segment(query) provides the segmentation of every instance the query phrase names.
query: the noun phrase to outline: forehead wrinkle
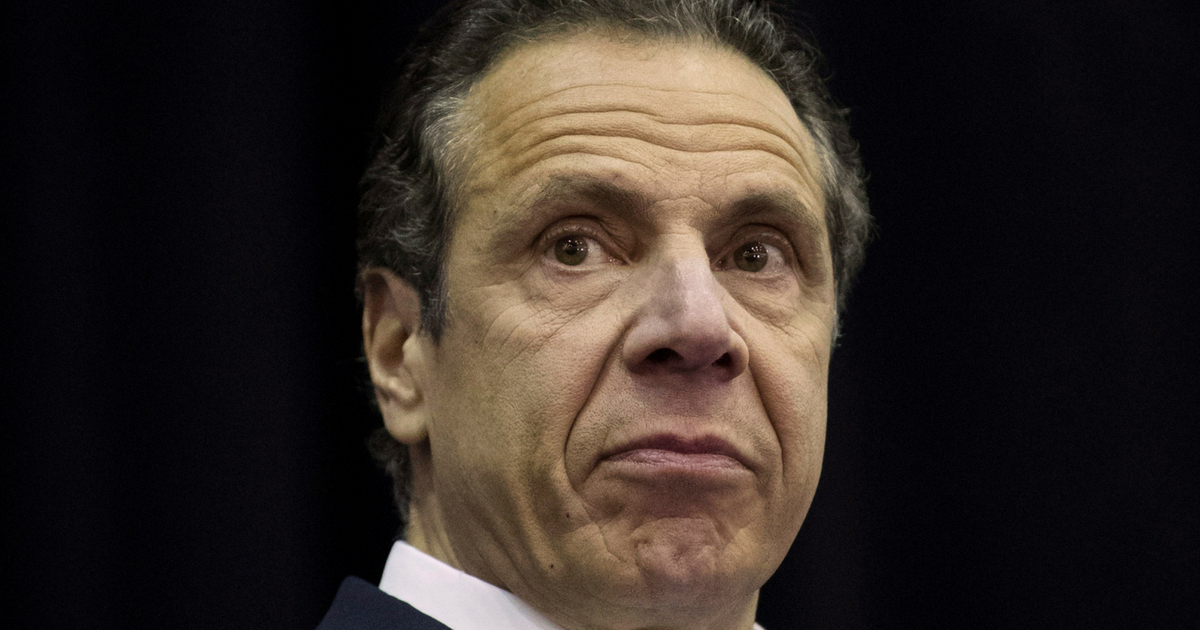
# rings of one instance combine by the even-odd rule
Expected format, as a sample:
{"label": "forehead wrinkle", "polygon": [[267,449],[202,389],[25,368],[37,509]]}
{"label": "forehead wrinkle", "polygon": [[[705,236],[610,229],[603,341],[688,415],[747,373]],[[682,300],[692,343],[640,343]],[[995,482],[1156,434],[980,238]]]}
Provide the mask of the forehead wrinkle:
{"label": "forehead wrinkle", "polygon": [[[546,161],[565,155],[589,155],[604,159],[616,159],[623,163],[634,164],[653,174],[658,173],[659,169],[639,161],[650,156],[640,155],[620,155],[613,151],[605,151],[620,142],[632,142],[657,147],[661,146],[643,140],[621,136],[609,136],[573,134],[565,134],[550,138],[540,143],[537,148],[524,151],[521,160],[512,162],[500,178],[514,178]],[[730,157],[749,156],[752,160],[757,155],[765,155],[784,163],[791,172],[795,173],[804,188],[810,189],[819,196],[821,188],[805,160],[798,164],[785,152],[773,150],[768,146],[749,148],[708,150],[679,150],[679,152],[695,155],[705,155],[715,153],[728,153]],[[604,138],[613,141],[609,146],[599,146],[587,138]],[[491,163],[499,162],[493,159]]]}
{"label": "forehead wrinkle", "polygon": [[[651,123],[667,126],[692,127],[711,125],[730,125],[756,129],[779,138],[799,155],[815,148],[811,135],[788,104],[791,120],[757,101],[737,94],[722,92],[700,92],[696,90],[674,90],[619,84],[602,84],[569,88],[555,93],[578,89],[618,85],[648,92],[649,98],[603,93],[597,98],[573,99],[548,102],[541,96],[502,116],[488,128],[486,134],[493,146],[504,147],[527,128],[541,124],[565,124],[587,115],[624,114],[644,117]],[[718,103],[718,108],[711,103],[681,102],[677,94],[709,94],[720,100],[738,100],[737,104]],[[775,124],[759,119],[755,115],[767,115]],[[495,118],[484,112],[483,119]]]}
{"label": "forehead wrinkle", "polygon": [[[734,131],[749,131],[751,146],[775,154],[794,168],[806,185],[822,188],[825,172],[813,137],[788,104],[788,111],[793,114],[790,123],[773,110],[752,99],[723,92],[710,93],[723,98],[731,97],[754,109],[752,114],[745,113],[747,108],[727,105],[718,113],[706,104],[690,103],[680,111],[680,104],[667,95],[694,91],[656,89],[633,86],[648,92],[660,102],[647,102],[604,94],[604,98],[546,104],[539,97],[517,109],[526,109],[540,105],[539,111],[527,111],[522,115],[515,111],[503,116],[500,124],[480,124],[476,160],[471,170],[480,173],[509,156],[521,156],[503,176],[511,177],[534,162],[555,155],[550,151],[526,156],[533,147],[561,137],[576,136],[617,137],[623,134],[629,137],[649,137],[661,146],[697,153],[704,152],[683,145],[709,140],[714,128],[726,130],[724,139],[731,143],[741,140]],[[775,125],[753,114],[763,115],[785,124]],[[498,117],[481,112],[480,119]],[[583,86],[555,91],[561,93]],[[661,113],[672,112],[669,118]],[[674,130],[685,130],[682,135]],[[712,150],[728,150],[723,147]]]}
{"label": "forehead wrinkle", "polygon": [[[539,105],[551,110],[545,113],[535,112],[529,115],[530,121],[565,113],[578,113],[601,112],[612,109],[636,112],[661,118],[660,112],[651,108],[655,106],[668,108],[674,116],[681,116],[679,95],[710,96],[719,100],[730,99],[742,101],[743,105],[724,105],[731,116],[744,111],[747,105],[771,117],[785,130],[792,132],[789,118],[758,101],[734,92],[696,89],[675,89],[620,82],[605,82],[581,84],[557,89],[534,96],[527,101],[502,114],[492,114],[500,117],[492,128],[499,130],[511,126],[512,119]],[[638,100],[627,95],[614,96],[602,90],[613,87],[648,92],[652,97],[643,108],[636,107]],[[714,115],[711,108],[703,104],[687,103],[698,110],[695,120],[686,120],[681,123],[721,122],[719,117],[705,118]],[[601,98],[567,98],[566,93],[578,90],[589,90],[600,93]],[[489,117],[489,111],[502,105],[495,103],[484,105],[483,118]],[[524,127],[527,123],[517,123],[510,135]],[[795,114],[790,102],[786,101],[790,113]],[[779,133],[765,125],[760,125],[766,130]],[[742,116],[745,121],[752,121],[752,117]],[[795,121],[803,128],[803,123],[796,117]],[[605,105],[604,101],[610,101],[612,105]]]}
{"label": "forehead wrinkle", "polygon": [[[601,113],[561,114],[552,119],[540,119],[529,124],[535,128],[519,136],[512,136],[507,142],[495,147],[501,153],[511,155],[527,154],[536,147],[561,138],[580,137],[625,138],[676,151],[694,154],[759,150],[774,154],[795,166],[797,170],[812,171],[811,159],[775,130],[752,121],[692,123],[668,122],[634,112],[615,110]],[[586,117],[583,124],[575,122],[579,117]]]}

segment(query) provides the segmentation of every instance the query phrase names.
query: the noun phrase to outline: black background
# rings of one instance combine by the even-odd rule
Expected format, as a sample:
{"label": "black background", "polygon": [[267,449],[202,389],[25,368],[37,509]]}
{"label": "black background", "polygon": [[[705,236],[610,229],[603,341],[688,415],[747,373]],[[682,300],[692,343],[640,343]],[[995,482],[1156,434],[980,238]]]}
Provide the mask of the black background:
{"label": "black background", "polygon": [[[3,392],[2,625],[37,628],[312,628],[346,573],[377,579],[395,526],[387,484],[366,455],[364,441],[376,421],[364,399],[352,275],[356,196],[374,115],[394,58],[431,8],[414,3],[232,2],[227,0],[104,7],[83,2],[5,4],[3,20],[2,171]],[[1183,2],[845,2],[804,2],[799,12],[827,51],[836,97],[851,107],[880,229],[847,315],[844,340],[833,361],[826,469],[810,517],[778,575],[764,589],[759,618],[767,628],[1189,627],[1200,574],[1197,412],[1198,71],[1200,23]]]}

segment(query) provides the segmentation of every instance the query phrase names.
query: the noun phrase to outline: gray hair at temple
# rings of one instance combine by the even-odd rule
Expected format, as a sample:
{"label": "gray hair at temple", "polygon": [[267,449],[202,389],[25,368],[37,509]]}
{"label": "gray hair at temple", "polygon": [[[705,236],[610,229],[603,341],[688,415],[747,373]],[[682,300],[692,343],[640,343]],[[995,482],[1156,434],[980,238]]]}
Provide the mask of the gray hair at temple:
{"label": "gray hair at temple", "polygon": [[[825,214],[836,285],[839,319],[852,281],[862,263],[871,223],[858,147],[850,135],[845,111],[834,104],[819,73],[820,53],[779,8],[766,0],[459,0],[443,8],[426,24],[401,60],[401,76],[383,106],[373,158],[361,182],[363,194],[359,208],[359,279],[367,268],[386,267],[411,284],[420,298],[421,332],[438,341],[446,324],[445,254],[453,227],[457,166],[467,158],[460,106],[471,88],[505,52],[527,42],[588,29],[604,29],[661,40],[698,40],[737,50],[775,80],[814,139],[821,167],[821,183],[826,201]],[[407,448],[381,429],[371,438],[371,451],[394,479],[394,493],[402,521],[406,521],[410,479]]]}

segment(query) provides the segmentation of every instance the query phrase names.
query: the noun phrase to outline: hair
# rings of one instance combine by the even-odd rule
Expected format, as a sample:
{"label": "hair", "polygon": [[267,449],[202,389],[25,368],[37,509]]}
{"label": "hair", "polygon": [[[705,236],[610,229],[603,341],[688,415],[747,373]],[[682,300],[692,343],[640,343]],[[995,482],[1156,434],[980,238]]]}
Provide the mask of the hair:
{"label": "hair", "polygon": [[[741,53],[774,79],[815,141],[826,205],[825,214],[834,272],[839,319],[852,281],[862,263],[872,224],[857,143],[850,137],[846,111],[835,105],[820,75],[821,56],[814,44],[770,0],[458,0],[441,9],[421,30],[400,61],[401,74],[382,109],[373,157],[361,182],[363,192],[359,209],[359,288],[366,269],[386,267],[411,284],[420,298],[420,329],[437,343],[446,325],[446,285],[444,262],[454,222],[453,201],[457,160],[470,159],[461,148],[465,136],[459,115],[468,92],[506,52],[528,42],[587,29],[606,28],[656,39],[698,40],[728,47]],[[393,479],[395,500],[404,526],[412,486],[407,448],[380,428],[369,442],[372,453]]]}

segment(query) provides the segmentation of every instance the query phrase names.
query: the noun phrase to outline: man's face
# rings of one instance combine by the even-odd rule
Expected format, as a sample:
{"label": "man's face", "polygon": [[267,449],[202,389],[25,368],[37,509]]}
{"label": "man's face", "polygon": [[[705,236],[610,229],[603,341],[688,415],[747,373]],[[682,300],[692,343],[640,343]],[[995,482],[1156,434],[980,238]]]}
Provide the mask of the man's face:
{"label": "man's face", "polygon": [[739,54],[708,45],[580,36],[518,47],[475,87],[466,106],[473,128],[454,235],[447,257],[448,321],[439,345],[425,340],[424,396],[429,412],[430,477],[446,538],[464,570],[507,588],[557,619],[571,619],[589,606],[609,609],[614,625],[651,615],[724,606],[731,618],[752,617],[757,590],[778,566],[800,527],[818,482],[824,437],[827,374],[835,298],[814,144],[778,86]]}

